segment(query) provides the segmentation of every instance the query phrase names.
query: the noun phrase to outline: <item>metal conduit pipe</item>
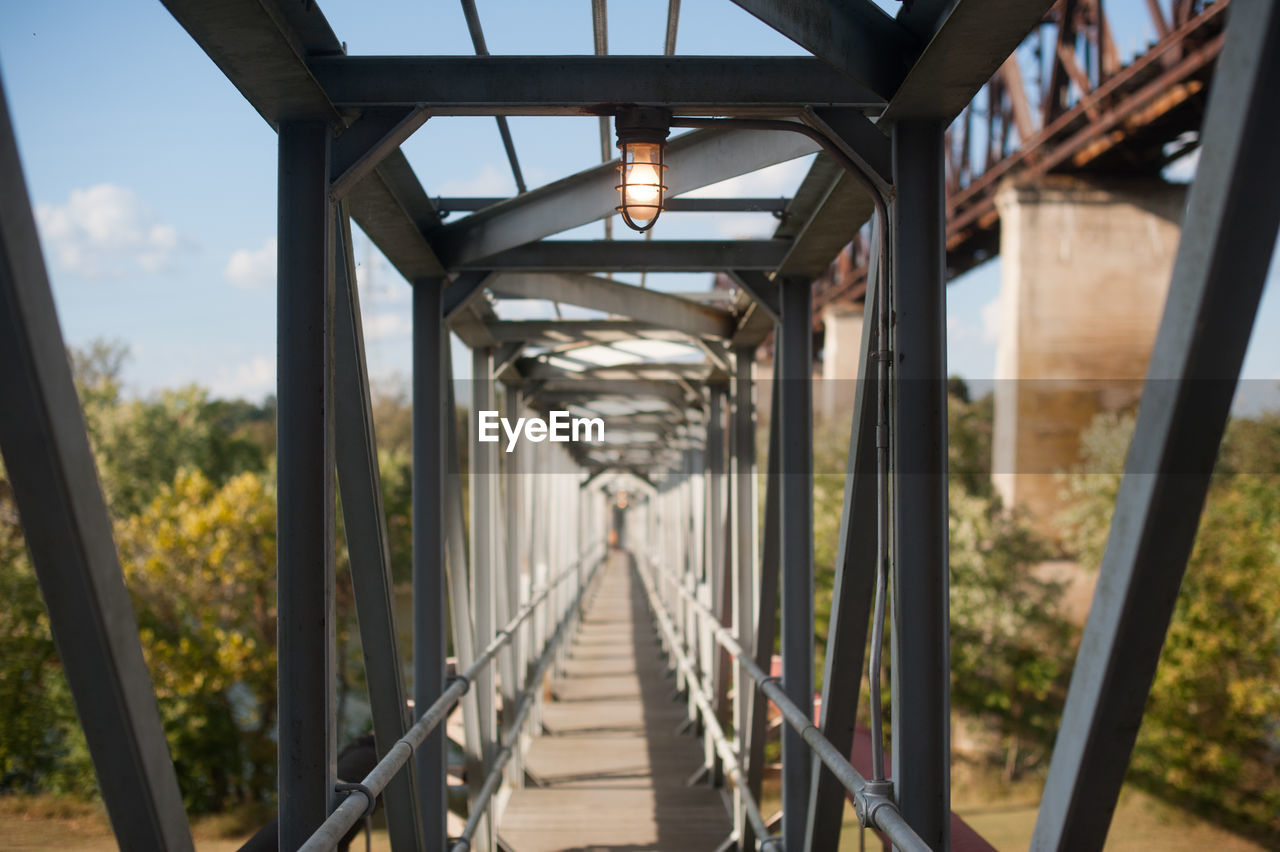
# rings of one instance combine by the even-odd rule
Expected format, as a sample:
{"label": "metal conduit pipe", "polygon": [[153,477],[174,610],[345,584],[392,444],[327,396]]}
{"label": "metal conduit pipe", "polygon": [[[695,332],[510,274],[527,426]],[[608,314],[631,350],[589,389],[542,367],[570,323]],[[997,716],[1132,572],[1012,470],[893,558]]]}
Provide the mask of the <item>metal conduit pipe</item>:
{"label": "metal conduit pipe", "polygon": [[362,781],[345,789],[349,791],[347,797],[316,830],[300,848],[300,852],[322,852],[333,848],[357,822],[373,809],[376,797],[381,794],[393,776],[408,763],[417,748],[446,716],[458,699],[466,693],[474,676],[496,656],[498,650],[510,640],[514,632],[565,579],[576,574],[576,561],[558,575],[503,628],[465,671],[457,677],[415,724],[389,748],[386,754]]}
{"label": "metal conduit pipe", "polygon": [[[712,612],[681,587],[676,586],[694,611],[711,622],[713,635],[743,666],[765,696],[773,702],[787,721],[853,797],[860,819],[864,826],[881,830],[895,846],[905,852],[930,852],[930,848],[905,821],[893,800],[868,788],[873,785],[841,755],[799,707],[790,700],[775,678],[765,674],[743,650],[731,633],[718,623]],[[662,569],[655,561],[654,568]]]}
{"label": "metal conduit pipe", "polygon": [[703,713],[704,722],[724,766],[724,772],[734,783],[741,797],[743,808],[759,841],[758,848],[762,849],[779,841],[781,837],[771,836],[764,822],[757,803],[751,793],[739,766],[740,756],[731,744],[715,716],[711,703],[701,682],[697,677],[692,662],[677,637],[676,630],[651,580],[644,571],[638,571],[653,610],[678,666],[685,671],[691,696]]}
{"label": "metal conduit pipe", "polygon": [[513,755],[522,728],[530,711],[536,702],[539,686],[555,658],[564,638],[568,635],[570,624],[575,621],[575,616],[603,561],[596,563],[570,603],[570,607],[538,659],[533,674],[521,696],[516,715],[504,736],[506,744],[496,756],[493,768],[487,776],[462,832],[451,848],[451,852],[468,852],[471,847],[471,840],[489,803],[501,784],[505,767]]}

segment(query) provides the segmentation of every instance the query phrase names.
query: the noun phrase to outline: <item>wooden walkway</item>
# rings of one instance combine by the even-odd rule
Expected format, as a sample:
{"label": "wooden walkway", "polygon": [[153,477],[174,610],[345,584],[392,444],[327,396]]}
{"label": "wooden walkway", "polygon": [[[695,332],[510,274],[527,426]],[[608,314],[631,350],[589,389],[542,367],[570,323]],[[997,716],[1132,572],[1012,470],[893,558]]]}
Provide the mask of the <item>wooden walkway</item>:
{"label": "wooden walkway", "polygon": [[553,699],[543,706],[543,734],[535,739],[526,756],[526,773],[539,783],[514,792],[500,821],[502,841],[514,852],[641,852],[713,852],[730,834],[730,820],[722,794],[704,783],[689,787],[686,782],[702,763],[701,740],[675,732],[686,717],[685,705],[671,700],[675,682],[668,677],[641,583],[632,570],[629,555],[612,552],[577,634],[565,671],[552,684]]}

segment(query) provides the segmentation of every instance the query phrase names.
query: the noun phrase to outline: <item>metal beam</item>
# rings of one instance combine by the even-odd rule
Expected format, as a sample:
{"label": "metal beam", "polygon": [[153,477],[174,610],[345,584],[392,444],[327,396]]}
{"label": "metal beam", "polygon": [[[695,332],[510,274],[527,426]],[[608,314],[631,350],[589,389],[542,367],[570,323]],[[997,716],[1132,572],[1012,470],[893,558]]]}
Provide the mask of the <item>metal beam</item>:
{"label": "metal beam", "polygon": [[[782,312],[776,355],[776,379],[780,386],[780,413],[776,427],[780,430],[780,504],[781,520],[780,552],[782,603],[781,635],[782,686],[787,695],[806,716],[812,718],[814,646],[812,412],[812,289],[810,280],[790,278],[782,280],[779,293]],[[803,850],[812,758],[808,746],[795,729],[785,725],[782,734],[782,798],[784,847]]]}
{"label": "metal beam", "polygon": [[894,333],[891,341],[894,369],[893,509],[895,569],[892,629],[892,761],[895,797],[905,820],[933,850],[949,849],[949,661],[946,323],[943,137],[945,125],[939,121],[902,121],[894,128],[896,201],[893,221]]}
{"label": "metal beam", "polygon": [[[447,226],[433,236],[433,242],[449,266],[456,266],[614,215],[617,204],[617,160],[581,172],[483,210]],[[765,132],[726,128],[691,132],[675,137],[668,143],[664,156],[667,171],[668,194],[674,196],[818,151],[816,142],[798,133]]]}
{"label": "metal beam", "polygon": [[868,0],[733,0],[736,4],[833,67],[887,99],[899,88],[917,52],[917,38]]}
{"label": "metal beam", "polygon": [[[446,406],[448,384],[452,379],[444,373],[443,362],[449,343],[442,316],[442,280],[422,279],[413,284],[413,368],[412,372],[413,434],[412,511],[413,517],[413,611],[414,719],[420,718],[445,690],[445,599],[446,585],[445,542],[446,454],[454,452],[445,446],[443,436],[447,434],[446,417],[453,414]],[[417,749],[414,758],[417,774],[418,798],[426,852],[442,852],[446,847],[447,788],[445,782],[447,765],[444,726],[437,727]]]}
{"label": "metal beam", "polygon": [[[731,474],[732,480],[730,494],[732,542],[732,619],[730,627],[746,654],[755,657],[753,626],[756,592],[758,532],[755,372],[755,347],[734,349],[734,373],[730,438]],[[733,726],[739,758],[745,770],[749,751],[750,709],[754,686],[745,665],[736,666]],[[743,813],[735,813],[735,829],[741,833],[749,823]]]}
{"label": "metal beam", "polygon": [[334,284],[330,245],[333,213],[328,194],[330,125],[322,120],[283,121],[279,127],[278,204],[277,546],[279,761],[279,848],[297,849],[328,817],[336,781],[335,612],[335,533],[333,373]]}
{"label": "metal beam", "polygon": [[701,241],[557,241],[529,243],[462,265],[465,269],[485,269],[503,271],[548,272],[648,271],[653,272],[712,272],[728,269],[774,270],[782,260],[791,244],[781,240]]}
{"label": "metal beam", "polygon": [[774,323],[780,322],[781,310],[779,298],[779,288],[777,283],[762,272],[749,270],[735,269],[728,271],[729,276],[767,313]]}
{"label": "metal beam", "polygon": [[926,46],[894,93],[879,123],[886,127],[903,118],[934,118],[946,125],[967,105],[1044,16],[1056,0],[955,0],[949,3],[928,2],[937,17],[929,26],[931,33]]}
{"label": "metal beam", "polygon": [[[498,443],[471,443],[469,450],[470,546],[471,568],[471,599],[477,645],[482,648],[487,646],[496,633],[495,608],[496,601],[495,586],[499,556],[496,532],[496,498],[498,471]],[[495,671],[491,664],[477,674],[474,685],[479,703],[483,774],[486,778],[493,768],[499,747]],[[480,410],[497,410],[493,374],[493,351],[487,348],[472,349],[472,400],[470,418],[474,423]],[[485,827],[477,847],[485,852],[493,850],[493,809],[491,805],[487,810]]]}
{"label": "metal beam", "polygon": [[397,107],[381,108],[374,107],[365,110],[359,119],[334,140],[331,158],[331,196],[340,201],[353,187],[359,183],[389,154],[396,149],[426,122],[429,114],[419,107]]}
{"label": "metal beam", "polygon": [[[819,728],[841,755],[851,755],[867,645],[868,623],[871,616],[876,570],[877,511],[876,428],[879,387],[877,380],[878,361],[872,354],[880,348],[877,332],[879,317],[875,270],[870,273],[860,347],[860,378],[854,390],[852,425],[847,460],[825,660]],[[834,852],[839,845],[846,795],[844,787],[821,762],[814,761],[804,847],[812,852]],[[878,671],[867,676],[879,677]],[[873,252],[872,263],[878,265]]]}
{"label": "metal beam", "polygon": [[[810,57],[630,56],[555,56],[333,56],[310,59],[309,68],[331,101],[338,107],[423,106],[433,115],[611,115],[617,105],[643,103],[663,106],[677,114],[726,116],[791,114],[804,104],[880,109],[887,100]],[[881,13],[890,28],[893,22]]]}
{"label": "metal beam", "polygon": [[575,274],[505,273],[494,277],[488,287],[499,296],[544,299],[624,316],[699,337],[727,337],[733,330],[735,320],[729,312],[683,299],[678,296],[594,276]]}
{"label": "metal beam", "polygon": [[[779,215],[784,212],[790,199],[785,197],[771,198],[728,198],[673,197],[664,199],[663,212],[766,212]],[[492,197],[440,197],[433,200],[442,217],[456,212],[474,212],[508,200],[507,196]]]}
{"label": "metal beam", "polygon": [[658,327],[652,323],[629,320],[511,320],[495,322],[487,326],[488,331],[497,342],[517,342],[545,345],[556,345],[575,341],[605,344],[633,339],[637,337],[650,337],[658,339],[681,339],[685,336]]}
{"label": "metal beam", "polygon": [[[771,380],[771,394],[764,505],[762,522],[757,596],[754,615],[754,663],[764,671],[770,673],[777,630],[777,615],[779,595],[779,554],[781,521],[779,500],[780,482],[780,381]],[[747,782],[752,795],[760,802],[765,766],[765,749],[767,734],[768,698],[753,684],[750,691],[749,727],[747,755]],[[751,823],[747,822],[744,827],[745,834],[742,848],[753,849],[762,838],[754,838]]]}
{"label": "metal beam", "polygon": [[475,296],[479,293],[492,276],[488,273],[483,271],[474,271],[461,274],[448,286],[443,295],[443,311],[445,322],[449,321],[461,310],[468,305]]}
{"label": "metal beam", "polygon": [[1280,218],[1280,160],[1280,117],[1274,109],[1274,94],[1280,86],[1280,6],[1266,0],[1234,0],[1203,128],[1200,160],[1190,193],[1170,290],[1152,354],[1138,418],[1099,575],[1098,588],[1081,641],[1032,844],[1037,850],[1101,850],[1141,720],[1195,533],[1264,284]]}
{"label": "metal beam", "polygon": [[50,626],[84,732],[112,827],[121,848],[192,850],[192,841],[139,638],[131,600],[125,586],[57,316],[4,95],[0,85],[0,223],[0,381],[0,445],[23,524],[26,542],[49,615]]}
{"label": "metal beam", "polygon": [[[394,614],[394,595],[362,327],[349,220],[340,211],[335,249],[335,325],[336,461],[343,519],[377,754],[381,759],[410,726]],[[421,827],[417,806],[413,764],[390,780],[384,792],[390,841],[397,852],[417,851],[421,845]]]}
{"label": "metal beam", "polygon": [[[199,0],[162,0],[164,5],[272,128],[290,118],[322,118],[338,129],[346,123],[310,73],[303,58],[342,54],[344,49],[316,4],[275,0],[221,0],[216,4]],[[442,274],[442,267],[423,233],[440,223],[429,201],[401,152],[393,151],[346,195],[352,217],[407,281]]]}

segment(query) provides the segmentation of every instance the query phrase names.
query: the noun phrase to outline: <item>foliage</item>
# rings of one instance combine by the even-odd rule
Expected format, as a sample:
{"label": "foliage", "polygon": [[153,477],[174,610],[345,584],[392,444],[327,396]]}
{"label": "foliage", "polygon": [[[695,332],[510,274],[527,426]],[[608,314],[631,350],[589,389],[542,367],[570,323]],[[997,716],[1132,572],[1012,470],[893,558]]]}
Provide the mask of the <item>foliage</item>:
{"label": "foliage", "polygon": [[[1131,777],[1163,796],[1195,807],[1214,819],[1280,839],[1280,640],[1280,547],[1275,536],[1280,524],[1280,419],[1274,414],[1255,419],[1236,419],[1229,426],[1165,642],[1131,767]],[[1099,417],[1088,432],[1084,446],[1084,468],[1105,473],[1076,473],[1067,478],[1067,491],[1076,502],[1067,519],[1074,519],[1076,548],[1083,562],[1094,567],[1100,562],[1122,469],[1123,454],[1133,430],[1133,417]]]}
{"label": "foliage", "polygon": [[[1032,568],[1047,556],[1045,546],[1021,516],[1003,509],[990,484],[992,404],[990,395],[971,402],[963,382],[952,380],[948,411],[949,429],[952,695],[955,706],[982,719],[1000,734],[1001,748],[991,759],[1004,765],[1010,777],[1041,763],[1051,741],[1070,669],[1075,630],[1060,613],[1061,586],[1038,578]],[[815,475],[815,625],[820,673],[830,615],[844,476]],[[839,471],[846,467],[848,432],[830,428],[820,431],[815,442],[815,471]]]}
{"label": "foliage", "polygon": [[147,507],[117,525],[118,545],[138,617],[142,642],[187,808],[199,812],[220,809],[229,803],[260,800],[273,792],[275,747],[272,738],[276,718],[275,655],[275,502],[271,478],[255,473],[240,473],[219,487],[201,472],[183,468]]}

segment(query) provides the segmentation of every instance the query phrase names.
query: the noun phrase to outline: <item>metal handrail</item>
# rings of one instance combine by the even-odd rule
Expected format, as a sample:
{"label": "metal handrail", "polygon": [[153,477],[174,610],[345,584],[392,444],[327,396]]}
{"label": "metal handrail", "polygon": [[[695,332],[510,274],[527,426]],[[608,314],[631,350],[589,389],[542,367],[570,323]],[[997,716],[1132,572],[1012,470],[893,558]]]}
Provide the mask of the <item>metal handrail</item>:
{"label": "metal handrail", "polygon": [[493,765],[473,805],[464,829],[451,848],[451,852],[468,852],[471,847],[471,839],[490,800],[500,787],[506,765],[513,755],[522,728],[530,711],[536,702],[538,692],[541,682],[552,663],[558,647],[567,634],[568,628],[603,561],[597,561],[584,581],[570,606],[569,611],[545,646],[525,689],[521,694],[516,715],[503,738],[506,744],[496,756]]}
{"label": "metal handrail", "polygon": [[[441,695],[388,751],[360,783],[352,787],[344,800],[300,847],[298,852],[323,852],[333,847],[373,806],[377,796],[381,794],[395,774],[406,765],[418,747],[446,716],[456,702],[467,692],[474,677],[495,658],[498,651],[509,641],[520,626],[567,577],[575,576],[580,565],[586,561],[585,557],[574,561],[519,610],[515,616],[500,630],[466,670],[457,676]],[[569,619],[567,614],[561,621],[562,626]]]}
{"label": "metal handrail", "polygon": [[744,810],[758,838],[758,848],[762,849],[766,846],[777,842],[781,839],[771,835],[765,824],[757,803],[739,767],[739,755],[729,742],[727,737],[715,716],[709,699],[693,665],[676,633],[675,627],[645,571],[639,571],[640,578],[646,590],[651,606],[668,641],[679,668],[683,670],[687,679],[690,695],[703,713],[706,728],[724,765],[725,773],[734,783],[740,794]]}
{"label": "metal handrail", "polygon": [[[777,706],[783,717],[800,735],[803,740],[852,796],[862,825],[880,830],[897,847],[908,852],[930,852],[930,848],[902,817],[897,805],[884,790],[878,789],[855,769],[852,765],[819,730],[812,721],[785,693],[775,678],[769,676],[747,655],[734,636],[719,622],[714,613],[676,580],[673,584],[699,615],[709,619],[712,634],[754,680],[763,694]],[[657,560],[650,560],[655,569],[663,570]]]}

